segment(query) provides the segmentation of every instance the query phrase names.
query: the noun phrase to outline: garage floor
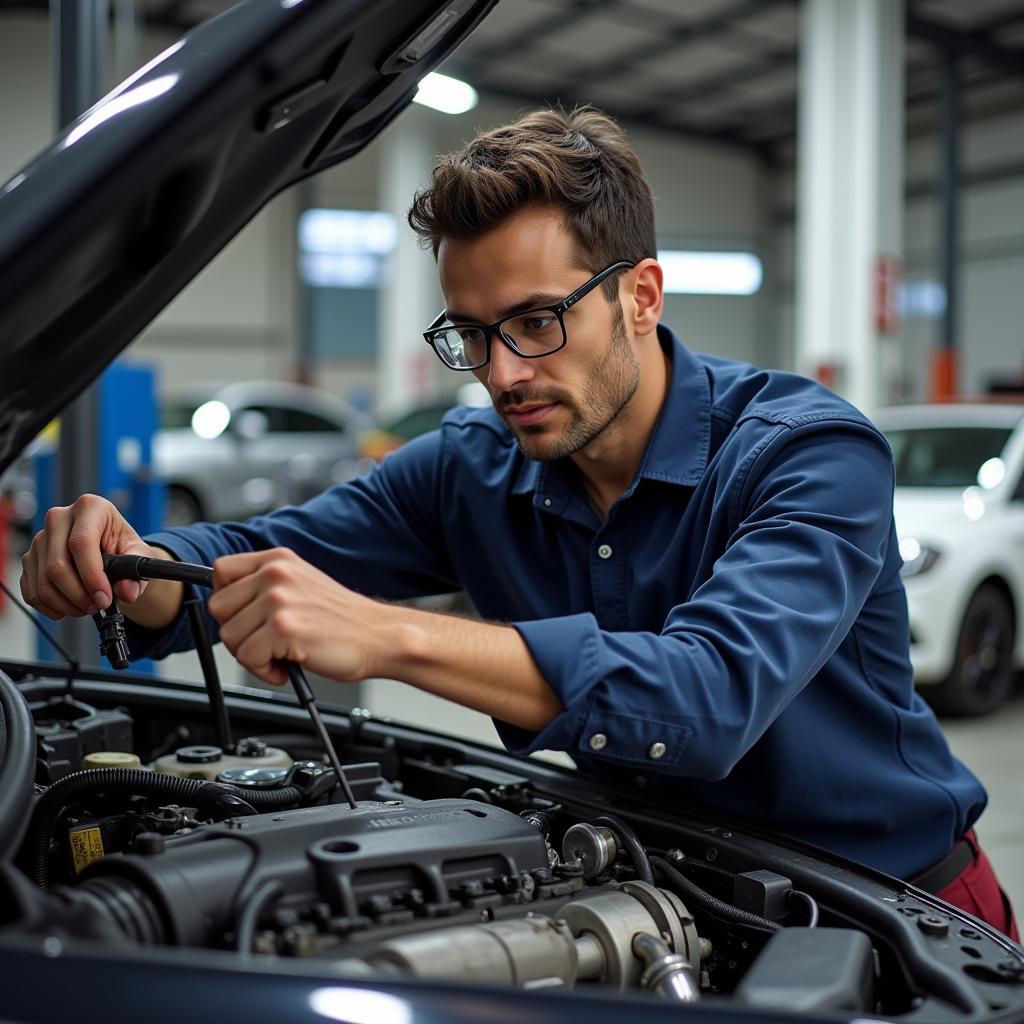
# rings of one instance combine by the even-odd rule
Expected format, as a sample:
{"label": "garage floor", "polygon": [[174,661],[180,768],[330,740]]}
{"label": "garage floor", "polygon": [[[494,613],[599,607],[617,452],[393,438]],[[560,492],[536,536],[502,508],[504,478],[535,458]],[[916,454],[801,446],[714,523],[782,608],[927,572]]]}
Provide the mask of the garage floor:
{"label": "garage floor", "polygon": [[[944,720],[943,725],[955,754],[979,776],[989,792],[990,804],[977,826],[978,835],[1017,911],[1018,921],[1024,924],[1024,684],[1023,680],[1015,698],[996,714],[983,719],[969,720]],[[35,645],[27,618],[10,608],[9,604],[0,617],[0,656],[15,659],[34,657]],[[493,731],[489,721],[473,712],[465,712],[466,723],[447,706],[442,731],[462,731],[481,740],[493,742]],[[432,720],[428,710],[410,706],[419,696],[401,687],[400,701],[406,718],[427,722]],[[172,675],[192,677],[197,673],[192,655],[176,655],[168,667]],[[384,692],[376,701],[367,693],[357,698],[379,714],[393,712]],[[221,676],[227,684],[244,681],[226,665],[231,656],[218,647],[218,654],[226,654]],[[21,565],[11,564],[6,577],[7,585],[16,589]],[[399,684],[381,684],[398,690]],[[339,697],[322,691],[321,696]]]}

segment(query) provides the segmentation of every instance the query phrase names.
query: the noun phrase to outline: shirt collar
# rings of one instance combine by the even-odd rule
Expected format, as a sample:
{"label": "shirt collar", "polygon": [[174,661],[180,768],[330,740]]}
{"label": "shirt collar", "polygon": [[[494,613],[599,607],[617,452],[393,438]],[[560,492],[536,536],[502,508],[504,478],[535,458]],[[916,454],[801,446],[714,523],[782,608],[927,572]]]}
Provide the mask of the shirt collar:
{"label": "shirt collar", "polygon": [[[671,369],[666,399],[636,476],[684,486],[697,486],[707,466],[710,444],[710,388],[706,373],[700,361],[684,347],[672,330],[661,324],[657,329],[658,342],[671,359]],[[562,512],[574,493],[573,475],[565,472],[564,460],[545,463],[523,458],[512,493],[517,494],[536,493],[538,499],[550,501],[545,507],[556,514]]]}
{"label": "shirt collar", "polygon": [[666,398],[637,476],[685,486],[697,486],[707,467],[710,447],[711,419],[711,397],[708,376],[701,362],[684,347],[676,335],[666,326],[658,325],[658,339],[663,349],[671,358],[671,370]]}

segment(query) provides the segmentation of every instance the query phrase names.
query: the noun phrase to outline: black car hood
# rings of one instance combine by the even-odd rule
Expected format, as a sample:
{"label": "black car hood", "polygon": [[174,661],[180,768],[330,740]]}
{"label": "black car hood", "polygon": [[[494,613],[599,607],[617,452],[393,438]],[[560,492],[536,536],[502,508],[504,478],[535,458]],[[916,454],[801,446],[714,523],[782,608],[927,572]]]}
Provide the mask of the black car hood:
{"label": "black car hood", "polygon": [[247,0],[196,28],[76,120],[51,146],[0,190],[0,472],[34,435],[99,373],[275,194],[301,179],[349,157],[368,143],[410,102],[420,78],[442,61],[498,0]]}

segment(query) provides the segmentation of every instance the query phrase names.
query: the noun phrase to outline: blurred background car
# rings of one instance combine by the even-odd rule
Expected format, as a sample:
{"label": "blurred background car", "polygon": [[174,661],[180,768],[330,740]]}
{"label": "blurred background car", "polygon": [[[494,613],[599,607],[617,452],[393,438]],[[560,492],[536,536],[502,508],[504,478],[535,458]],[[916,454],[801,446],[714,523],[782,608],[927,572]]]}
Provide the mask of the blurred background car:
{"label": "blurred background car", "polygon": [[459,387],[454,396],[418,404],[389,419],[363,436],[360,450],[364,457],[374,462],[380,461],[385,456],[413,438],[429,431],[439,428],[445,413],[456,405],[464,405],[477,407],[490,405],[490,399],[485,386],[477,381],[472,381]]}
{"label": "blurred background car", "polygon": [[361,438],[373,425],[371,417],[342,400],[320,390],[288,383],[251,381],[191,390],[167,398],[162,407],[160,427],[154,438],[154,470],[167,485],[165,521],[168,525],[183,525],[193,521],[244,518],[284,504],[303,501],[335,483],[343,482],[358,474]]}
{"label": "blurred background car", "polygon": [[947,404],[886,408],[873,417],[892,445],[896,471],[894,508],[910,614],[911,656],[920,690],[938,712],[956,715],[981,715],[996,709],[1012,693],[1018,669],[1024,664],[1024,404]]}

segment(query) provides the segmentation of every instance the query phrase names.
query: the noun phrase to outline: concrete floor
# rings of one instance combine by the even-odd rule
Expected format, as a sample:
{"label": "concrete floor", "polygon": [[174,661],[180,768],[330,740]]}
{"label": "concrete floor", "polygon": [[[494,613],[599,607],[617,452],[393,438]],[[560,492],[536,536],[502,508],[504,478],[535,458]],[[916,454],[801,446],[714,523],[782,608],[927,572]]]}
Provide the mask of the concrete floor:
{"label": "concrete floor", "polygon": [[[1024,923],[1024,680],[1015,697],[996,714],[977,720],[943,720],[942,725],[955,754],[979,777],[988,790],[990,802],[977,827],[979,837],[1018,913],[1018,920]],[[368,706],[376,715],[396,717],[442,731],[498,744],[490,719],[390,681],[372,681],[355,691],[324,680],[313,685],[320,696],[339,703]],[[34,658],[35,644],[28,619],[10,607],[0,615],[0,656],[13,659]],[[198,678],[198,670],[193,653],[173,656],[160,665],[161,672],[181,678]],[[220,645],[216,648],[222,677],[225,685],[253,683]],[[16,592],[20,566],[10,565],[5,581]],[[558,761],[565,755],[554,754],[547,759]]]}

